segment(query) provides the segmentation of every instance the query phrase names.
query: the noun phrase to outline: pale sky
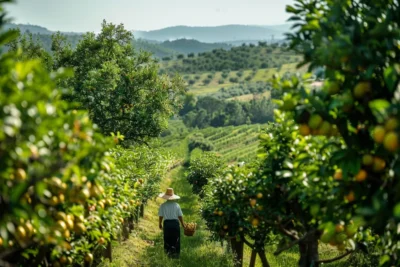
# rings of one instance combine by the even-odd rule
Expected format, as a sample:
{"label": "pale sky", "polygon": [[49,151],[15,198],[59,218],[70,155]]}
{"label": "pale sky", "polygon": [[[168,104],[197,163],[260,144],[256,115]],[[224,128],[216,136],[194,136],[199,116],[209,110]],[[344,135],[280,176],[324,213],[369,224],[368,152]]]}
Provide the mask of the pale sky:
{"label": "pale sky", "polygon": [[13,18],[13,23],[27,23],[42,26],[54,31],[65,31],[84,32],[91,31],[98,32],[103,19],[117,24],[123,23],[128,30],[150,30],[179,25],[198,26],[212,26],[232,24],[259,25],[267,25],[284,24],[289,16],[285,11],[285,5],[293,4],[294,0],[16,0],[16,3],[7,5],[5,9],[9,11],[9,17]]}

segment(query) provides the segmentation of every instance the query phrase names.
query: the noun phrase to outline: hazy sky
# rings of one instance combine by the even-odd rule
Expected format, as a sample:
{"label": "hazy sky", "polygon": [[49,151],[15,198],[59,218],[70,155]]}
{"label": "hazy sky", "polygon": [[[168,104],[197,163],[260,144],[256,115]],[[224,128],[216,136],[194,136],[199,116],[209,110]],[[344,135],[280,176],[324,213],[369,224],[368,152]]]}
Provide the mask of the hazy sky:
{"label": "hazy sky", "polygon": [[98,32],[103,19],[115,23],[124,23],[127,29],[134,30],[151,30],[178,25],[201,26],[210,26],[232,24],[263,25],[284,24],[288,16],[285,12],[285,4],[291,4],[295,0],[16,0],[16,4],[11,4],[6,7],[15,23],[28,23],[43,26],[51,30],[83,32],[90,31]]}

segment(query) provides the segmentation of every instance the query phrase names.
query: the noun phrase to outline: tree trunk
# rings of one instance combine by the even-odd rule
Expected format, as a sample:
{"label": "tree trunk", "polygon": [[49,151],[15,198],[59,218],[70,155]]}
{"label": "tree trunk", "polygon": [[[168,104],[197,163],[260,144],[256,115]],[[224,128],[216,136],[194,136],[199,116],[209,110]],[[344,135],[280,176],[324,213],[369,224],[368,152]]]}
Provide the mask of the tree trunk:
{"label": "tree trunk", "polygon": [[313,233],[303,241],[299,243],[300,257],[299,263],[299,267],[308,267],[312,266],[314,267],[318,267],[320,266],[318,262],[319,258],[318,247],[318,237],[317,233]]}
{"label": "tree trunk", "polygon": [[250,263],[249,267],[255,267],[257,253],[256,250],[253,249],[251,254]]}
{"label": "tree trunk", "polygon": [[129,225],[129,229],[131,233],[134,229],[134,216],[131,215],[128,220]]}
{"label": "tree trunk", "polygon": [[299,243],[299,250],[300,256],[299,263],[299,267],[310,267],[308,266],[307,251],[308,251],[307,247],[307,243],[303,241]]}
{"label": "tree trunk", "polygon": [[263,249],[261,250],[259,250],[258,253],[260,257],[262,264],[263,267],[270,267],[270,266],[266,257],[265,250]]}
{"label": "tree trunk", "polygon": [[140,207],[140,217],[142,217],[143,219],[144,215],[144,204],[141,204]]}
{"label": "tree trunk", "polygon": [[109,242],[106,247],[103,251],[103,257],[109,259],[110,262],[112,262],[112,249],[111,242]]}
{"label": "tree trunk", "polygon": [[315,232],[314,234],[310,236],[309,244],[308,249],[308,257],[310,262],[310,266],[317,267],[319,267],[319,262],[318,264],[319,259],[318,246],[318,237]]}
{"label": "tree trunk", "polygon": [[237,240],[236,238],[232,238],[231,240],[231,244],[232,250],[234,254],[235,264],[236,267],[242,267],[243,265],[243,254],[244,244],[242,240],[238,241]]}
{"label": "tree trunk", "polygon": [[123,224],[122,226],[122,230],[123,240],[127,240],[129,237],[129,232],[130,234],[129,227],[129,223],[127,219],[125,219]]}

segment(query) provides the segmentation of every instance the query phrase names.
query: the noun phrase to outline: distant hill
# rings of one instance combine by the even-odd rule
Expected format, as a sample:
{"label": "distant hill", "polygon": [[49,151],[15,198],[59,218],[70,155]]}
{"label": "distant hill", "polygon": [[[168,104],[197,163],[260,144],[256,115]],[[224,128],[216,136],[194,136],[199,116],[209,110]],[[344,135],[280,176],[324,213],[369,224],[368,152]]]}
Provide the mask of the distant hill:
{"label": "distant hill", "polygon": [[284,39],[284,33],[289,32],[291,25],[289,24],[283,24],[285,25],[267,26],[234,25],[217,26],[213,27],[201,27],[179,26],[170,27],[158,30],[148,31],[134,31],[134,35],[140,38],[164,42],[162,41],[181,39],[194,39],[201,42],[212,43],[218,43],[242,41],[250,40],[255,41],[269,41],[273,38],[277,40]]}
{"label": "distant hill", "polygon": [[179,40],[170,41],[166,41],[160,44],[160,46],[176,51],[179,53],[184,54],[195,53],[199,53],[211,51],[215,49],[224,49],[229,50],[232,46],[228,44],[224,43],[205,43],[190,39],[177,39]]}
{"label": "distant hill", "polygon": [[21,24],[7,23],[4,28],[6,30],[19,28],[22,33],[29,32],[33,34],[50,34],[54,33],[50,31],[46,28],[41,26],[25,24]]}

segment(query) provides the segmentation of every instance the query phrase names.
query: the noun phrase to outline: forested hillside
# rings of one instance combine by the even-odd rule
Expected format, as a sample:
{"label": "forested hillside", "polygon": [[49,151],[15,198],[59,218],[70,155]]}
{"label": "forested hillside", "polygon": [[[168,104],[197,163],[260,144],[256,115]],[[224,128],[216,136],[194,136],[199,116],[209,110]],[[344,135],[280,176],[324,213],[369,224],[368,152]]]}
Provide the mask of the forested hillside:
{"label": "forested hillside", "polygon": [[210,52],[199,53],[198,55],[190,54],[186,57],[173,61],[168,58],[164,58],[163,68],[171,73],[175,72],[184,73],[194,73],[208,71],[233,71],[249,69],[255,69],[276,68],[285,63],[291,63],[298,62],[301,57],[292,51],[288,51],[276,45],[267,45],[267,43],[261,42],[257,45],[246,45],[244,44],[238,47],[233,47],[229,50],[221,49],[215,49]]}

